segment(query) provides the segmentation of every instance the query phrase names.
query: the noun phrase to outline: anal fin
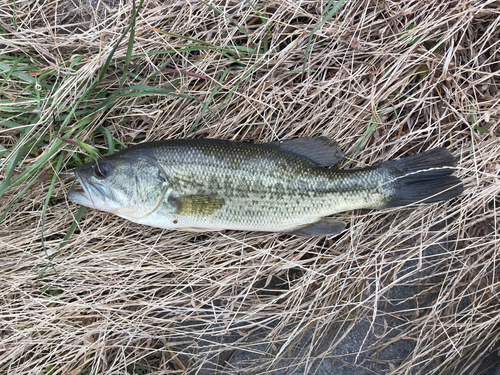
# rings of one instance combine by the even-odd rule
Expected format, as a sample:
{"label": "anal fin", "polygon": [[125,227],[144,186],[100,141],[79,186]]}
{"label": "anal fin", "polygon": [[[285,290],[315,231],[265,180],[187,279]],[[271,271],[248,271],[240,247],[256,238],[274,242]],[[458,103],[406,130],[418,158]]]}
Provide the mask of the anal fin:
{"label": "anal fin", "polygon": [[336,234],[340,232],[345,229],[346,223],[328,217],[324,217],[319,221],[314,223],[301,226],[287,233],[296,235],[301,236],[328,236]]}

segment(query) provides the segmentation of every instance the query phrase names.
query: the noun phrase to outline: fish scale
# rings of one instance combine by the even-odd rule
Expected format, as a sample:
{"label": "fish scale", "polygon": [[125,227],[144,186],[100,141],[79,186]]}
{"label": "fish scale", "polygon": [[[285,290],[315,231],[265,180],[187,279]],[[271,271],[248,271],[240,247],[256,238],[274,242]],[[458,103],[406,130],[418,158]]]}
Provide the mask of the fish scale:
{"label": "fish scale", "polygon": [[[226,206],[206,220],[206,224],[216,224],[237,229],[241,225],[250,226],[252,230],[263,230],[272,225],[279,230],[300,225],[305,218],[308,222],[312,222],[329,213],[339,212],[333,207],[337,206],[341,209],[342,194],[335,199],[330,192],[348,189],[349,179],[341,179],[338,173],[322,169],[297,156],[276,155],[276,151],[263,148],[254,149],[246,148],[240,149],[222,144],[218,147],[201,148],[200,153],[191,151],[187,153],[177,147],[158,148],[156,158],[160,164],[164,165],[166,173],[172,180],[173,194],[181,196],[202,194],[222,196]],[[204,184],[198,182],[216,180],[217,184],[208,183]],[[256,169],[260,169],[257,181],[255,177]],[[177,217],[179,224],[183,218]]]}

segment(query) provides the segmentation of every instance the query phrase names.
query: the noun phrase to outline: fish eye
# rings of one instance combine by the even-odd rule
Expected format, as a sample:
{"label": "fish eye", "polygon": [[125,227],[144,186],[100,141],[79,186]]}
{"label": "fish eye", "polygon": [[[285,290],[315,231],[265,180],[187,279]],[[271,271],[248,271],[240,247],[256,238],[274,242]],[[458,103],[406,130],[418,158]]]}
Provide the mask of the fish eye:
{"label": "fish eye", "polygon": [[102,162],[96,164],[93,169],[94,169],[94,173],[97,178],[102,179],[106,178],[108,176],[110,169],[110,168],[106,163]]}

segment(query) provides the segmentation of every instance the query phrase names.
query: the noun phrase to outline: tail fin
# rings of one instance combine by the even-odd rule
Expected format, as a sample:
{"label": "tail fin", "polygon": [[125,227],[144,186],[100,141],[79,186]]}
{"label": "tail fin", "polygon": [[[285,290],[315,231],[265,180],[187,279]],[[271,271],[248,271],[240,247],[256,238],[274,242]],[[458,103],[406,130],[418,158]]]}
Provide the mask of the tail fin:
{"label": "tail fin", "polygon": [[451,174],[456,166],[456,161],[452,154],[445,148],[437,148],[409,157],[397,160],[385,162],[380,165],[380,168],[385,168],[392,177],[392,181],[388,185],[389,200],[380,208],[386,208],[397,207],[415,203],[432,203],[450,199],[460,195],[463,191],[463,186],[461,180]]}

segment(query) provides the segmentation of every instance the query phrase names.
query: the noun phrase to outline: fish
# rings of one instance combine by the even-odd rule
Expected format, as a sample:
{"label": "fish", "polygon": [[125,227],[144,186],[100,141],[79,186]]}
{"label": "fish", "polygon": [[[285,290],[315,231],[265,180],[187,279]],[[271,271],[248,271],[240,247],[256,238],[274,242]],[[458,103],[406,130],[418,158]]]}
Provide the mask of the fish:
{"label": "fish", "polygon": [[136,223],[161,228],[202,232],[229,230],[279,232],[303,236],[332,236],[346,229],[346,224],[330,216],[337,213],[357,209],[385,209],[423,203],[433,203],[454,198],[463,193],[463,185],[460,179],[452,175],[457,165],[455,158],[446,148],[436,148],[408,157],[378,163],[368,167],[353,169],[339,169],[325,168],[342,162],[345,156],[336,140],[321,136],[257,144],[215,139],[174,139],[140,143],[113,154],[76,167],[74,172],[79,185],[75,183],[68,193],[68,200],[81,205],[111,213]]}

